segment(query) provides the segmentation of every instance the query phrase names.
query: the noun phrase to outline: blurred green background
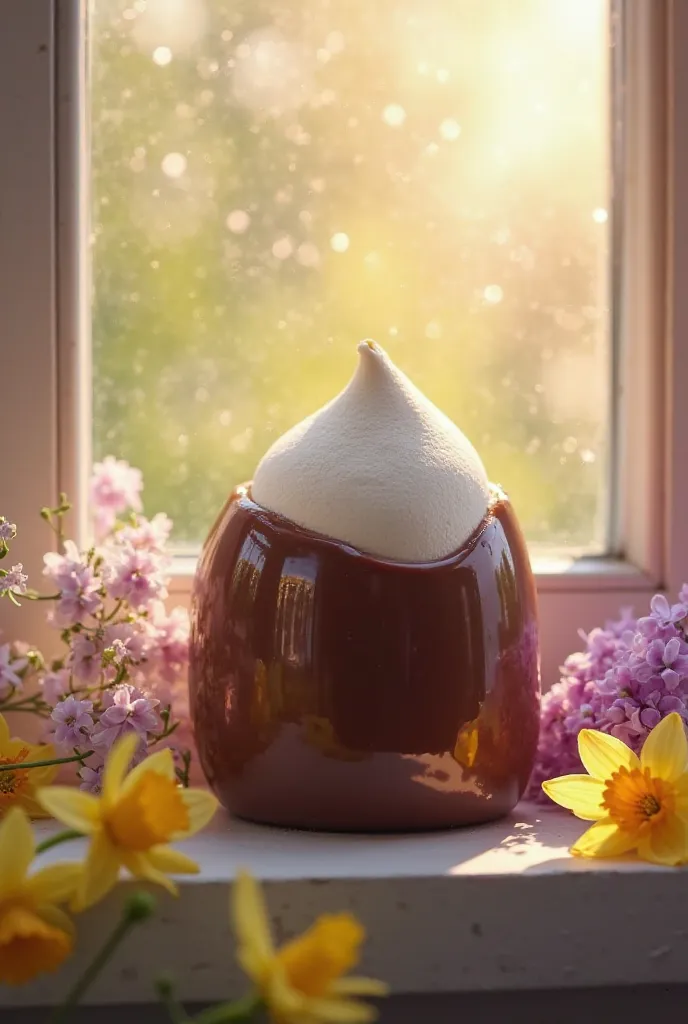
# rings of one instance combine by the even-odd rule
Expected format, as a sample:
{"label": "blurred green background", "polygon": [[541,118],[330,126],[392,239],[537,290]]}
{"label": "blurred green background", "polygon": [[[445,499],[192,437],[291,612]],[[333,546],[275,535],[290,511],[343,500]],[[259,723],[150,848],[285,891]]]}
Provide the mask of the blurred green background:
{"label": "blurred green background", "polygon": [[355,368],[357,340],[373,336],[420,388],[466,432],[484,458],[490,477],[510,491],[532,546],[557,552],[600,551],[605,547],[610,416],[608,10],[601,0],[94,0],[91,27],[92,80],[94,455],[116,454],[144,470],[146,512],[165,511],[174,518],[177,549],[196,550],[232,485],[249,477],[274,438],[341,390]]}

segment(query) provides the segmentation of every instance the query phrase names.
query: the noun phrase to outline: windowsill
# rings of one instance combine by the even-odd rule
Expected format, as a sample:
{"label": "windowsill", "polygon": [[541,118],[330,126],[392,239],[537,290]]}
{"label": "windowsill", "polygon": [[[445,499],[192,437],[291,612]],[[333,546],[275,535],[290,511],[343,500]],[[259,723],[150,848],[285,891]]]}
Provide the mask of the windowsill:
{"label": "windowsill", "polygon": [[[161,892],[157,915],[130,938],[88,997],[91,1004],[153,1002],[153,978],[165,969],[174,973],[183,1000],[212,1002],[243,991],[244,983],[234,963],[228,920],[228,884],[240,866],[249,867],[266,885],[274,932],[279,941],[306,927],[318,913],[350,909],[362,919],[369,935],[361,972],[388,980],[395,994],[557,988],[685,981],[688,952],[686,872],[633,861],[585,861],[570,857],[566,850],[587,825],[567,813],[524,804],[508,819],[475,828],[423,835],[338,835],[275,830],[220,818],[212,828],[184,844],[184,850],[201,863],[201,875],[183,880],[178,902]],[[35,1005],[56,1002],[114,921],[122,891],[79,919],[79,954],[57,979],[49,978],[26,989],[2,990],[0,1005]],[[54,823],[38,823],[37,830],[42,836],[54,830]],[[47,852],[44,860],[64,858],[66,849]]]}

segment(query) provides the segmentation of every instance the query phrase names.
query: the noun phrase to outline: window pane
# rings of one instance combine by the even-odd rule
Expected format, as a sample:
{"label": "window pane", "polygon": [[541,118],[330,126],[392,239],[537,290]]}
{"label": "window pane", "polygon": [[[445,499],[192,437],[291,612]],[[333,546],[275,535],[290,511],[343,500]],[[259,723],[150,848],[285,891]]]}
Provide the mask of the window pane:
{"label": "window pane", "polygon": [[251,477],[255,464],[275,437],[337,393],[353,372],[357,340],[375,337],[427,395],[460,425],[481,452],[491,477],[510,491],[531,544],[568,552],[604,550],[609,499],[610,347],[609,282],[610,240],[608,7],[603,0],[196,0],[95,0],[92,22],[93,310],[95,456],[115,454],[143,469],[147,512],[165,510],[174,518],[179,549],[197,548],[231,486]]}

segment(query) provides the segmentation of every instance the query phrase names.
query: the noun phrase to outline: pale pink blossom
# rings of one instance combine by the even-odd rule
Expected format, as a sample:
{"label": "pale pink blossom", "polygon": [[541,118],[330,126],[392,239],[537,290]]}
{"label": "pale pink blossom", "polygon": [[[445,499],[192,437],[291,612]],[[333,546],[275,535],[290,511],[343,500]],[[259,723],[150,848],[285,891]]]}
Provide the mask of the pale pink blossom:
{"label": "pale pink blossom", "polygon": [[141,472],[124,461],[108,455],[103,461],[95,464],[91,480],[90,493],[97,537],[101,538],[111,530],[119,514],[129,509],[138,512],[142,507],[140,494],[143,486]]}
{"label": "pale pink blossom", "polygon": [[147,624],[147,629],[151,644],[148,656],[152,671],[160,678],[170,684],[176,682],[186,671],[188,663],[189,635],[189,618],[187,610],[178,606],[168,613],[162,602],[155,602],[150,606]]}
{"label": "pale pink blossom", "polygon": [[155,600],[166,596],[165,581],[159,557],[155,553],[127,546],[111,549],[106,553],[107,564],[104,570],[104,579],[108,593],[114,600],[126,600],[133,609],[140,610],[151,604]]}
{"label": "pale pink blossom", "polygon": [[22,679],[20,674],[28,665],[28,658],[22,657],[15,657],[9,643],[0,646],[0,699],[4,699],[12,692],[22,688]]}
{"label": "pale pink blossom", "polygon": [[99,795],[102,790],[102,774],[104,765],[101,764],[96,767],[91,767],[90,763],[81,768],[78,773],[81,780],[80,790],[95,795]]}
{"label": "pale pink blossom", "polygon": [[90,685],[94,684],[99,680],[102,670],[102,648],[86,636],[78,634],[73,637],[71,646],[70,663],[74,675],[79,681]]}
{"label": "pale pink blossom", "polygon": [[7,592],[11,592],[17,594],[22,594],[26,592],[26,584],[28,580],[28,575],[23,572],[23,563],[17,563],[3,576],[0,577],[0,594]]}
{"label": "pale pink blossom", "polygon": [[138,619],[134,622],[122,622],[109,624],[104,631],[103,642],[105,647],[118,647],[120,643],[126,650],[126,657],[130,662],[137,664],[145,658],[150,644],[150,640],[147,634],[147,619]]}
{"label": "pale pink blossom", "polygon": [[134,686],[124,684],[111,691],[107,691],[103,699],[109,703],[101,714],[97,729],[92,735],[93,743],[100,749],[110,749],[113,743],[121,736],[130,733],[136,733],[144,744],[149,732],[157,732],[160,728],[161,722],[156,709],[160,701],[148,698]]}
{"label": "pale pink blossom", "polygon": [[69,683],[70,673],[68,669],[61,669],[54,671],[50,671],[44,675],[41,681],[42,696],[47,704],[54,706],[67,691],[69,687]]}
{"label": "pale pink blossom", "polygon": [[83,747],[88,740],[94,726],[94,721],[92,716],[93,706],[92,701],[81,700],[71,694],[56,705],[51,714],[51,718],[56,724],[54,735],[55,742],[60,745],[69,749]]}
{"label": "pale pink blossom", "polygon": [[117,532],[117,541],[127,544],[136,549],[141,549],[158,553],[162,552],[169,538],[173,524],[171,519],[165,513],[158,513],[150,520],[142,516],[137,517],[135,525],[127,525]]}
{"label": "pale pink blossom", "polygon": [[14,539],[16,536],[17,529],[15,524],[8,522],[5,517],[0,517],[0,541],[6,541]]}

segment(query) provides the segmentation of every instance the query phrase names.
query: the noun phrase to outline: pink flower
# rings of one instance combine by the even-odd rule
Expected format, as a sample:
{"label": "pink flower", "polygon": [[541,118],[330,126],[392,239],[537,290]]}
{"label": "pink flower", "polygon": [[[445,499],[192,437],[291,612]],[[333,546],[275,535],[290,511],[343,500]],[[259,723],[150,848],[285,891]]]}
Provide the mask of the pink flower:
{"label": "pink flower", "polygon": [[6,592],[12,592],[16,594],[22,594],[26,592],[26,584],[29,576],[23,572],[23,563],[17,563],[11,567],[11,570],[7,571],[5,575],[0,578],[0,596]]}
{"label": "pink flower", "polygon": [[102,778],[103,764],[94,768],[89,765],[85,765],[79,770],[78,774],[82,781],[80,787],[82,791],[96,795],[100,795],[102,788]]}
{"label": "pink flower", "polygon": [[57,586],[61,595],[51,615],[51,621],[60,628],[68,628],[83,621],[87,616],[96,614],[103,605],[100,594],[101,584],[94,572],[72,541],[66,541],[64,554],[49,552],[44,557],[44,575],[48,576]]}
{"label": "pink flower", "polygon": [[46,674],[41,681],[42,695],[47,704],[54,706],[68,689],[70,672],[66,669],[60,669],[56,671],[51,671]]}
{"label": "pink flower", "polygon": [[162,602],[155,602],[150,606],[147,627],[150,643],[148,657],[152,671],[165,681],[171,684],[177,681],[185,672],[188,662],[189,634],[189,621],[188,612],[182,607],[176,607],[168,614]]}
{"label": "pink flower", "polygon": [[173,524],[171,519],[165,513],[159,513],[149,520],[142,516],[137,517],[136,526],[124,526],[117,534],[117,541],[127,544],[136,549],[141,549],[158,553],[162,552],[171,532]]}
{"label": "pink flower", "polygon": [[126,651],[126,658],[136,665],[145,658],[149,642],[145,628],[147,624],[147,620],[142,620],[136,624],[128,622],[112,623],[105,628],[103,641],[106,648],[111,647],[119,648],[120,643]]}
{"label": "pink flower", "polygon": [[124,684],[115,688],[114,692],[107,691],[103,698],[110,703],[101,714],[97,729],[92,736],[93,743],[101,749],[110,749],[112,745],[120,736],[134,732],[140,737],[144,746],[148,733],[159,730],[161,723],[155,708],[159,705],[159,701],[145,697],[137,688],[127,684]]}
{"label": "pink flower", "polygon": [[112,549],[107,553],[108,563],[104,572],[104,578],[109,595],[116,600],[126,600],[133,609],[141,610],[155,600],[166,596],[165,582],[161,567],[159,556],[151,552],[126,545],[120,549]]}
{"label": "pink flower", "polygon": [[4,699],[12,692],[22,688],[22,679],[19,674],[28,666],[28,659],[23,657],[18,658],[14,657],[11,649],[11,645],[8,643],[0,646],[0,699]]}
{"label": "pink flower", "polygon": [[81,700],[71,695],[58,703],[52,712],[51,717],[56,724],[54,738],[56,743],[68,748],[82,747],[89,737],[94,727],[94,721],[92,716],[93,702],[86,700]]}
{"label": "pink flower", "polygon": [[72,640],[70,659],[70,663],[74,676],[83,683],[94,685],[99,679],[102,671],[102,649],[86,636],[77,633]]}
{"label": "pink flower", "polygon": [[16,538],[16,525],[7,521],[5,517],[0,516],[0,541],[7,541]]}
{"label": "pink flower", "polygon": [[108,455],[102,462],[94,464],[90,489],[97,537],[101,538],[112,529],[118,514],[130,509],[139,512],[142,507],[140,494],[143,486],[141,472],[124,461]]}

